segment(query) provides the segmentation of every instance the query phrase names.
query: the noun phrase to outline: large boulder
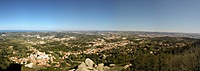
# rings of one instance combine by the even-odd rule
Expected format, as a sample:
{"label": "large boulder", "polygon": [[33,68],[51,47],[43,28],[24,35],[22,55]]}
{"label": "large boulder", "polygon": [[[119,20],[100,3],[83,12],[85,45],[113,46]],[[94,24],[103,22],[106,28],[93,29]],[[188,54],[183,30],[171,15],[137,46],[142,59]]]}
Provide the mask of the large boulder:
{"label": "large boulder", "polygon": [[96,65],[95,64],[91,59],[87,58],[86,57],[85,63],[88,68],[89,69],[93,69]]}
{"label": "large boulder", "polygon": [[79,65],[78,64],[78,68],[85,67],[83,68],[87,68],[86,64],[83,62]]}
{"label": "large boulder", "polygon": [[81,67],[76,70],[77,71],[91,71],[87,69],[88,68]]}
{"label": "large boulder", "polygon": [[100,65],[99,63],[96,69],[100,71],[105,71],[103,70],[104,64],[102,62]]}
{"label": "large boulder", "polygon": [[89,71],[87,68],[86,64],[83,62],[79,65],[78,64],[78,69],[75,71]]}
{"label": "large boulder", "polygon": [[91,59],[88,58],[84,61],[86,62],[82,62],[79,66],[78,64],[78,69],[77,67],[76,71],[112,71],[110,70],[111,68],[107,66],[105,66],[105,68],[103,63],[99,64],[98,63],[98,67]]}

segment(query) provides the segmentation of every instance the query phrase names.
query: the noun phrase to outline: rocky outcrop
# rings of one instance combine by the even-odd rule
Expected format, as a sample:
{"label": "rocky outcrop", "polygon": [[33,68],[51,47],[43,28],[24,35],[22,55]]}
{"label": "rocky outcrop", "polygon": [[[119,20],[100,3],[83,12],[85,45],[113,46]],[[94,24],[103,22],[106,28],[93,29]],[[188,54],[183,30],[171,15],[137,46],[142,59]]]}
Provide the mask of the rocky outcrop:
{"label": "rocky outcrop", "polygon": [[115,64],[110,64],[108,68],[108,66],[104,66],[104,65],[105,64],[101,63],[97,65],[89,58],[86,58],[85,62],[82,62],[80,65],[79,64],[77,69],[73,69],[69,71],[122,71],[122,69],[126,69],[125,70],[131,66],[132,66],[132,64],[126,65],[123,67],[115,67]]}
{"label": "rocky outcrop", "polygon": [[87,67],[85,63],[83,62],[77,67],[80,68],[82,67],[85,68]]}
{"label": "rocky outcrop", "polygon": [[85,61],[85,63],[88,69],[92,70],[97,66],[91,59],[87,58]]}
{"label": "rocky outcrop", "polygon": [[82,67],[80,67],[82,68],[79,68],[75,71],[91,71],[86,68]]}
{"label": "rocky outcrop", "polygon": [[110,68],[108,66],[104,66],[104,64],[102,63],[97,65],[90,59],[88,58],[84,61],[86,62],[82,62],[79,66],[78,64],[78,68],[74,71],[109,71]]}
{"label": "rocky outcrop", "polygon": [[104,69],[104,64],[103,63],[99,64],[97,64],[99,65],[95,68],[100,71],[104,71],[103,67]]}

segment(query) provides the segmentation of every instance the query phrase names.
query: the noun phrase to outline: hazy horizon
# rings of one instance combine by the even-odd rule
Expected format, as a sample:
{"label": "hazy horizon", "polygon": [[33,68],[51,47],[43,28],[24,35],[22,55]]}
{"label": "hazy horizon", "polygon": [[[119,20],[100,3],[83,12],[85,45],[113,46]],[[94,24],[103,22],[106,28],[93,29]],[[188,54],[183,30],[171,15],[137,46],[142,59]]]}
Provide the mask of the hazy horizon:
{"label": "hazy horizon", "polygon": [[66,0],[0,0],[0,26],[0,30],[53,30],[57,31],[78,30],[88,31],[93,30],[100,30],[123,31],[138,31],[161,32],[171,32],[192,33],[200,33],[199,29],[200,23],[200,19],[199,21],[200,16],[199,12],[200,12],[200,0],[122,0]]}

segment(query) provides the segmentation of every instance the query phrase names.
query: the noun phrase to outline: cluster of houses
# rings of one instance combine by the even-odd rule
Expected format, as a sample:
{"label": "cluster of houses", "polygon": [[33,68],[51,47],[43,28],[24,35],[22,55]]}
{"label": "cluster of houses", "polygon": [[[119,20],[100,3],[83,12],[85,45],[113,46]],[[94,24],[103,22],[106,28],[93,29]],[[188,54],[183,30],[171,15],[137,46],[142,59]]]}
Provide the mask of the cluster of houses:
{"label": "cluster of houses", "polygon": [[41,66],[49,66],[47,67],[51,66],[51,63],[56,63],[54,61],[56,58],[50,54],[46,54],[45,52],[35,51],[34,51],[26,58],[19,58],[19,59],[16,57],[10,57],[9,59],[17,63],[22,64],[23,64],[28,67],[33,68],[34,65]]}

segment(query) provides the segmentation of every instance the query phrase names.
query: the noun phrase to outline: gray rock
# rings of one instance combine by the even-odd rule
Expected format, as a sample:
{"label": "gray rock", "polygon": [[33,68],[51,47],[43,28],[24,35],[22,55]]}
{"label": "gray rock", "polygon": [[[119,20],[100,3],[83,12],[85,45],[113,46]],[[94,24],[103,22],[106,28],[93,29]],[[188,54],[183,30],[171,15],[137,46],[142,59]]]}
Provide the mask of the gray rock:
{"label": "gray rock", "polygon": [[78,64],[78,68],[85,67],[83,68],[87,68],[86,64],[83,62],[79,65]]}
{"label": "gray rock", "polygon": [[102,70],[106,71],[110,71],[110,67],[106,66],[102,68],[104,69]]}
{"label": "gray rock", "polygon": [[95,70],[94,69],[93,67],[87,67],[87,69],[91,70]]}
{"label": "gray rock", "polygon": [[98,63],[98,67],[91,59],[88,58],[84,61],[86,62],[82,62],[79,66],[78,64],[78,69],[75,70],[78,71],[111,71],[111,68],[107,66],[105,66],[105,68],[103,63],[99,64]]}
{"label": "gray rock", "polygon": [[128,65],[126,65],[125,64],[124,69],[126,69],[130,66]]}
{"label": "gray rock", "polygon": [[110,67],[114,67],[116,65],[114,64],[109,64]]}
{"label": "gray rock", "polygon": [[100,70],[94,69],[91,71],[98,71]]}
{"label": "gray rock", "polygon": [[99,63],[96,69],[100,71],[105,71],[103,70],[104,64],[102,62],[100,65]]}
{"label": "gray rock", "polygon": [[87,58],[85,61],[86,66],[90,69],[93,69],[96,65],[95,64],[91,59]]}
{"label": "gray rock", "polygon": [[70,69],[72,70],[67,70],[70,71],[75,71],[75,69]]}
{"label": "gray rock", "polygon": [[77,71],[91,71],[87,69],[88,68],[81,67],[76,70]]}

